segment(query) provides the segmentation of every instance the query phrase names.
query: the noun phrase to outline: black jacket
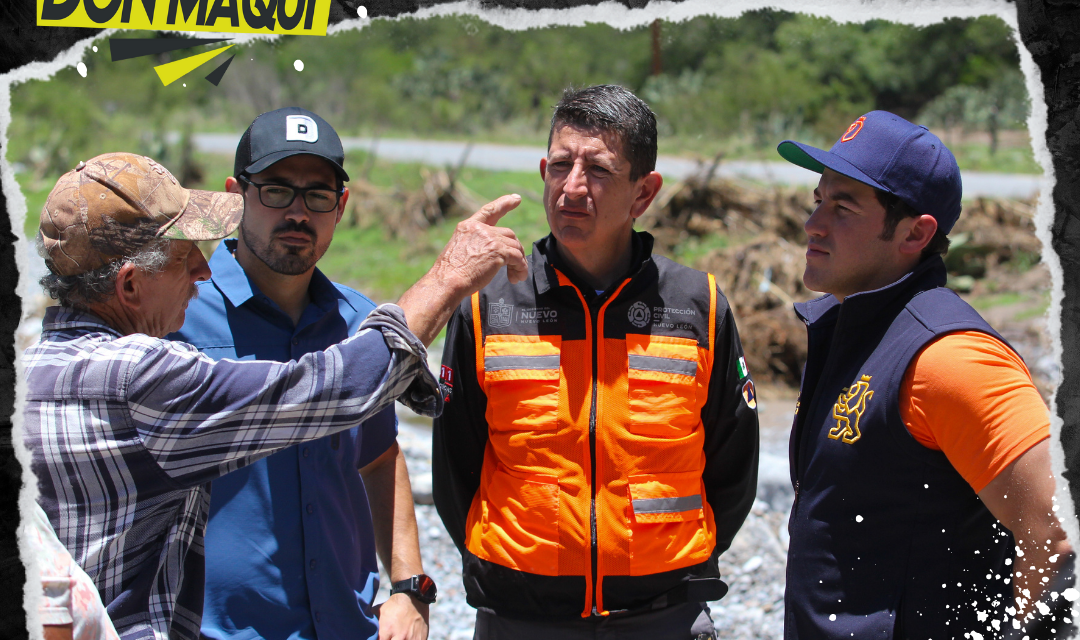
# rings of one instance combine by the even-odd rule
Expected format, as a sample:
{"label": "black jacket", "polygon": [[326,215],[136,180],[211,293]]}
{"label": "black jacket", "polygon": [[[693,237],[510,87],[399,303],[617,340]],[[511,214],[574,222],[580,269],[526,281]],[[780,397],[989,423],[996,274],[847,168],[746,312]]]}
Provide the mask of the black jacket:
{"label": "black jacket", "polygon": [[[652,236],[635,232],[632,265],[628,274],[600,295],[584,284],[560,261],[551,235],[537,242],[530,260],[530,278],[517,285],[510,285],[503,272],[479,294],[484,339],[493,334],[559,334],[563,343],[586,340],[586,317],[598,318],[597,310],[604,307],[602,335],[615,341],[643,333],[705,343],[709,335],[709,276],[651,254]],[[591,577],[587,564],[566,568],[560,559],[558,575],[538,575],[476,557],[466,546],[468,515],[477,494],[489,440],[488,399],[477,380],[473,301],[466,299],[449,323],[443,359],[444,414],[435,421],[433,449],[433,483],[435,504],[464,561],[463,576],[469,604],[501,615],[522,618],[575,618],[583,614],[583,602],[589,602],[591,578],[597,575],[597,552],[594,548]],[[714,352],[706,399],[699,418],[704,427],[702,485],[715,522],[715,548],[699,564],[629,576],[602,571],[602,609],[612,611],[658,606],[680,600],[679,589],[690,578],[718,577],[717,558],[729,546],[755,499],[758,443],[755,391],[743,360],[740,342],[726,298],[715,288]],[[592,313],[583,313],[583,303]]]}

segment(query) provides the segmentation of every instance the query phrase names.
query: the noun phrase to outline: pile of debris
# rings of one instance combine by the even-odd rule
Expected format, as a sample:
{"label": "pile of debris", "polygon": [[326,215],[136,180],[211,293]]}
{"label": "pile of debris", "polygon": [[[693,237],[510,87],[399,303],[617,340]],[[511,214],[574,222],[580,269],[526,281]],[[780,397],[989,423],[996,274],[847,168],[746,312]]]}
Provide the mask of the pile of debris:
{"label": "pile of debris", "polygon": [[419,189],[409,190],[397,186],[386,188],[377,187],[362,177],[355,178],[347,185],[351,194],[341,221],[348,226],[363,227],[379,225],[385,228],[391,237],[408,237],[420,231],[436,225],[444,220],[465,217],[471,214],[483,205],[484,201],[455,179],[455,173],[451,170],[438,170],[432,171],[422,167],[420,171],[423,183]]}
{"label": "pile of debris", "polygon": [[[1041,244],[1035,234],[1035,206],[1033,201],[979,198],[963,206],[963,213],[950,234],[951,245],[945,260],[952,277],[949,285],[962,292],[985,293],[992,282],[993,292],[1023,291],[1039,285],[1039,278],[1045,278],[1045,269],[1027,271],[1029,267],[1038,262]],[[1028,277],[1016,277],[1023,272],[1030,273]]]}
{"label": "pile of debris", "polygon": [[[813,210],[813,196],[810,188],[766,187],[714,178],[718,161],[695,176],[664,188],[636,226],[654,235],[658,252],[670,254],[689,240],[720,234],[730,240],[730,244],[703,257],[691,266],[713,273],[728,299],[738,323],[748,366],[759,381],[798,386],[806,353],[805,327],[792,313],[791,304],[818,296],[802,285],[805,244],[804,222]],[[1025,201],[980,198],[965,205],[964,212],[952,233],[953,244],[946,261],[950,271],[950,285],[961,291],[983,293],[991,286],[995,293],[1049,285],[1044,269],[1028,269],[1039,260],[1040,244],[1034,233],[1034,203]]]}
{"label": "pile of debris", "polygon": [[805,329],[791,311],[791,304],[814,297],[802,284],[803,256],[803,224],[812,209],[812,196],[808,189],[761,186],[713,178],[717,165],[716,161],[709,169],[664,189],[639,221],[637,227],[654,235],[657,252],[670,253],[688,240],[721,234],[731,240],[730,245],[705,256],[692,266],[714,274],[735,315],[748,366],[758,381],[798,386],[806,353]]}
{"label": "pile of debris", "polygon": [[423,185],[415,191],[398,186],[379,188],[367,179],[377,157],[372,153],[365,168],[347,185],[351,195],[342,219],[346,225],[363,228],[374,225],[382,226],[392,238],[410,237],[445,220],[469,216],[486,202],[457,180],[471,152],[472,145],[468,144],[456,165],[433,171],[421,166],[419,170]]}

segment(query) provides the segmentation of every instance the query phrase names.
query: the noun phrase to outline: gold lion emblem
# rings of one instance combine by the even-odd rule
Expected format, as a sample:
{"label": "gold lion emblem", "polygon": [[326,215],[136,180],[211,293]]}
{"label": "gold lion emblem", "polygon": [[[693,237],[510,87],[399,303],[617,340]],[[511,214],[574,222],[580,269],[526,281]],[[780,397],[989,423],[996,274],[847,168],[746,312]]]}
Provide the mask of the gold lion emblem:
{"label": "gold lion emblem", "polygon": [[[836,426],[830,429],[828,435],[829,439],[840,440],[847,444],[853,444],[861,438],[859,423],[868,402],[875,393],[868,388],[872,376],[864,375],[852,386],[843,389],[833,409],[832,417],[837,421]],[[854,414],[854,421],[850,418]]]}

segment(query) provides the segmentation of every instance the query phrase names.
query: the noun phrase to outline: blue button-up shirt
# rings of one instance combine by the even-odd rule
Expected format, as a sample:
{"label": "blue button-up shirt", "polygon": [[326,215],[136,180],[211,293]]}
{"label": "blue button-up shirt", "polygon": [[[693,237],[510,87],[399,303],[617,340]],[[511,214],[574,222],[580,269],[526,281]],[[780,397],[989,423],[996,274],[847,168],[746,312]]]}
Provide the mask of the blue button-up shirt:
{"label": "blue button-up shirt", "polygon": [[[287,449],[213,481],[206,539],[206,587],[202,634],[212,638],[248,638],[328,640],[377,637],[377,625],[370,606],[378,588],[378,571],[369,504],[358,470],[386,451],[396,438],[396,422],[392,406],[356,428]],[[354,333],[375,304],[358,292],[332,282],[316,269],[309,288],[310,302],[297,325],[250,281],[233,256],[236,240],[225,240],[210,259],[212,279],[199,284],[199,296],[188,305],[185,326],[170,338],[190,342],[211,358],[289,361],[337,343]]]}

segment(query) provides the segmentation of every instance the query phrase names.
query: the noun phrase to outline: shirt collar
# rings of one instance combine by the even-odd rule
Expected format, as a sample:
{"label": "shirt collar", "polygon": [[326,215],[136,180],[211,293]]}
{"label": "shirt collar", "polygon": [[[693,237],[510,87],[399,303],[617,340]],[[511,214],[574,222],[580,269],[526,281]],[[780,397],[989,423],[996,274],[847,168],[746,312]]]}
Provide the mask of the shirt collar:
{"label": "shirt collar", "polygon": [[233,255],[237,245],[237,239],[231,238],[222,241],[212,255],[209,262],[212,282],[235,307],[239,307],[257,294],[261,293],[249,279]]}
{"label": "shirt collar", "polygon": [[[238,241],[236,238],[229,238],[222,241],[212,255],[209,264],[212,273],[211,278],[214,284],[233,305],[237,308],[254,297],[263,294],[256,285],[252,282],[234,256]],[[339,299],[355,310],[354,306],[316,266],[309,287],[309,293],[312,302],[325,311],[335,309]]]}
{"label": "shirt collar", "polygon": [[46,308],[42,323],[43,331],[72,330],[70,329],[107,333],[119,337],[123,335],[116,329],[107,324],[104,320],[89,311],[60,306],[52,306]]}

